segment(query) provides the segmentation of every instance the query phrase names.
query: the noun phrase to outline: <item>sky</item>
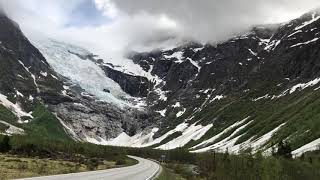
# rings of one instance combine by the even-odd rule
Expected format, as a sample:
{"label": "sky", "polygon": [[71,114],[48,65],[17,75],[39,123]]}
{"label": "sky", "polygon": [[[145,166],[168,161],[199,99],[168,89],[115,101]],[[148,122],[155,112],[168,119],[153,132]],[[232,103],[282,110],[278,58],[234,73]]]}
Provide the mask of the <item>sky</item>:
{"label": "sky", "polygon": [[303,14],[315,8],[320,6],[320,0],[173,0],[79,0],[0,0],[0,5],[7,15],[17,22],[27,37],[41,34],[44,36],[53,38],[70,43],[77,44],[106,57],[116,54],[120,56],[131,50],[141,51],[145,51],[157,48],[167,48],[188,40],[195,40],[203,43],[210,42],[219,42],[247,31],[253,26],[261,24],[269,24],[285,22],[298,17]]}

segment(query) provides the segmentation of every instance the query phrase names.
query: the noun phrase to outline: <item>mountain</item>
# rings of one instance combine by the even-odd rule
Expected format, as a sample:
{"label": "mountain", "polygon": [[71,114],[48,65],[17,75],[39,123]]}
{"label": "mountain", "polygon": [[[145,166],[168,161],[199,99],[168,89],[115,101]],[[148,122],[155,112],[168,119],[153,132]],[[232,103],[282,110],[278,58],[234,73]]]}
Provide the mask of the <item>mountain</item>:
{"label": "mountain", "polygon": [[[299,155],[303,152],[316,149],[320,142],[319,99],[320,66],[319,62],[320,14],[316,11],[312,11],[299,18],[283,24],[257,26],[247,33],[217,44],[202,44],[193,42],[168,50],[158,50],[143,53],[131,52],[124,61],[128,62],[126,66],[109,63],[107,59],[102,59],[84,48],[50,39],[31,37],[31,44],[16,24],[5,16],[0,18],[1,64],[0,89],[3,112],[0,112],[1,118],[6,126],[3,131],[7,132],[10,127],[18,128],[20,132],[38,119],[34,115],[40,103],[56,118],[59,128],[63,128],[68,135],[75,139],[99,144],[138,147],[150,147],[162,149],[186,148],[193,152],[217,151],[237,153],[250,150],[254,152],[261,151],[268,154],[281,141],[286,141],[292,146],[294,155]],[[11,119],[3,115],[9,110],[14,113]],[[18,123],[12,123],[16,119]]]}

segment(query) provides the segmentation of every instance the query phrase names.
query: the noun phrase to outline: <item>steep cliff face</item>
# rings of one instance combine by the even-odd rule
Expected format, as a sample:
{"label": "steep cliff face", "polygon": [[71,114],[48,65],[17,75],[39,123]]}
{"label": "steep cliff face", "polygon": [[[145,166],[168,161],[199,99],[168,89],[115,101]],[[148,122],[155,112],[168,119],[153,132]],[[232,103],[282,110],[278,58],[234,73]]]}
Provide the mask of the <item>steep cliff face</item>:
{"label": "steep cliff face", "polygon": [[51,68],[37,48],[32,45],[23,34],[16,23],[9,19],[4,15],[0,15],[0,68],[0,93],[8,99],[21,108],[21,111],[25,111],[28,112],[32,110],[34,101],[36,97],[41,97],[46,102],[54,102],[62,93],[62,89],[63,83],[57,79],[57,75],[53,69]]}

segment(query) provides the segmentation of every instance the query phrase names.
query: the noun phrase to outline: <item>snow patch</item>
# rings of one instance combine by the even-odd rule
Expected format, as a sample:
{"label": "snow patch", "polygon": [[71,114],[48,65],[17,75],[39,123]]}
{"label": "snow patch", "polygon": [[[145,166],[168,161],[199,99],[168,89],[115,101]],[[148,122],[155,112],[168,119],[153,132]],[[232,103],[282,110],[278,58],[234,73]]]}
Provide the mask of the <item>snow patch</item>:
{"label": "snow patch", "polygon": [[8,135],[10,136],[15,134],[19,135],[23,135],[24,134],[24,130],[15,126],[4,121],[0,120],[0,124],[1,123],[9,127],[10,128],[6,129],[4,133],[2,133],[0,134]]}
{"label": "snow patch", "polygon": [[176,108],[181,107],[181,106],[180,102],[175,102],[177,103],[171,106],[174,108]]}
{"label": "snow patch", "polygon": [[297,90],[301,91],[302,90],[307,88],[310,87],[317,85],[320,81],[320,78],[317,78],[313,80],[306,83],[301,83],[294,86],[290,89],[289,93],[291,94],[295,92]]}
{"label": "snow patch", "polygon": [[14,104],[7,99],[7,96],[0,94],[0,103],[7,108],[13,112],[19,119],[19,123],[22,123],[21,118],[21,117],[25,116],[28,117],[33,118],[32,113],[32,112],[27,113],[23,111],[19,104]]}
{"label": "snow patch", "polygon": [[205,152],[211,150],[215,150],[219,152],[223,152],[228,151],[237,153],[238,151],[239,153],[240,148],[239,148],[240,146],[235,145],[236,141],[243,135],[240,135],[236,137],[234,137],[236,134],[246,127],[251,123],[254,121],[250,121],[246,123],[237,128],[232,134],[220,141],[214,144],[204,148],[193,151],[191,152],[197,152],[197,153],[201,152]]}
{"label": "snow patch", "polygon": [[[287,89],[281,93],[282,94],[275,96],[277,95],[273,95],[273,97],[271,99],[279,98],[284,96],[288,94],[292,94],[297,91],[301,91],[309,87],[312,87],[316,85],[320,82],[320,78],[316,78],[316,79],[310,81],[306,83],[301,83],[296,85],[289,89]],[[319,89],[317,88],[315,89],[313,90],[315,90]]]}
{"label": "snow patch", "polygon": [[177,118],[181,117],[186,111],[186,108],[183,108],[183,110],[179,111],[176,115]]}
{"label": "snow patch", "polygon": [[265,95],[251,100],[255,102],[263,99],[267,99],[270,98],[270,95],[268,94]]}
{"label": "snow patch", "polygon": [[318,139],[317,139],[297,149],[293,151],[292,150],[292,154],[294,157],[298,157],[300,156],[304,153],[310,151],[320,150],[320,138]]}
{"label": "snow patch", "polygon": [[206,125],[208,126],[196,125],[196,123],[195,123],[181,131],[182,133],[182,135],[171,141],[156,148],[159,149],[168,150],[177,148],[185,146],[188,143],[192,140],[198,140],[203,136],[204,136],[207,131],[213,126],[212,124]]}
{"label": "snow patch", "polygon": [[31,73],[29,69],[30,69],[30,67],[28,68],[25,66],[23,62],[19,60],[19,62],[30,75],[32,78],[35,86],[36,86],[38,94],[39,92],[40,94],[40,89],[38,88],[38,84],[37,84],[35,75]]}
{"label": "snow patch", "polygon": [[319,40],[319,38],[315,38],[311,40],[306,42],[300,43],[290,46],[290,48],[297,47],[298,46],[305,45],[315,42]]}
{"label": "snow patch", "polygon": [[302,33],[302,30],[297,30],[299,31],[296,31],[293,33],[287,36],[289,38],[295,35],[295,34]]}
{"label": "snow patch", "polygon": [[248,50],[253,56],[257,56],[257,53],[252,50],[249,48]]}
{"label": "snow patch", "polygon": [[167,109],[164,109],[160,111],[154,111],[160,114],[161,116],[166,117],[166,115]]}
{"label": "snow patch", "polygon": [[175,52],[171,55],[165,55],[163,56],[167,59],[170,59],[175,58],[179,60],[182,60],[183,56],[183,52],[179,51],[177,52]]}
{"label": "snow patch", "polygon": [[123,132],[120,134],[115,138],[108,140],[106,140],[100,137],[93,138],[88,136],[86,136],[86,140],[89,142],[96,144],[105,145],[119,146],[132,147],[145,147],[153,145],[153,142],[158,143],[155,141],[153,141],[153,137],[155,133],[159,130],[158,128],[154,128],[150,131],[141,132],[131,137],[124,132]]}
{"label": "snow patch", "polygon": [[198,69],[198,73],[200,71],[201,67],[199,64],[190,58],[187,58],[187,60],[189,60],[192,64],[194,66]]}
{"label": "snow patch", "polygon": [[24,97],[24,95],[20,92],[17,90],[16,89],[16,94],[21,97]]}
{"label": "snow patch", "polygon": [[274,129],[269,132],[265,134],[259,138],[255,140],[250,142],[250,146],[255,153],[259,148],[260,148],[266,144],[272,137],[275,133],[281,129],[281,127],[282,127],[287,123],[284,123],[280,125]]}
{"label": "snow patch", "polygon": [[251,116],[249,116],[244,119],[233,124],[227,128],[225,129],[221,132],[207,140],[206,140],[195,146],[189,149],[197,149],[197,148],[206,146],[208,144],[212,143],[216,140],[221,136],[234,128],[239,126],[246,122],[250,117]]}
{"label": "snow patch", "polygon": [[41,71],[40,74],[45,77],[47,77],[48,73],[46,72]]}
{"label": "snow patch", "polygon": [[315,13],[312,14],[312,19],[303,23],[303,24],[295,28],[294,30],[298,30],[303,28],[315,22],[320,19],[320,16],[318,16],[316,17],[317,14]]}
{"label": "snow patch", "polygon": [[211,98],[210,103],[214,102],[214,101],[223,99],[225,96],[223,95],[219,95],[215,96],[212,100]]}

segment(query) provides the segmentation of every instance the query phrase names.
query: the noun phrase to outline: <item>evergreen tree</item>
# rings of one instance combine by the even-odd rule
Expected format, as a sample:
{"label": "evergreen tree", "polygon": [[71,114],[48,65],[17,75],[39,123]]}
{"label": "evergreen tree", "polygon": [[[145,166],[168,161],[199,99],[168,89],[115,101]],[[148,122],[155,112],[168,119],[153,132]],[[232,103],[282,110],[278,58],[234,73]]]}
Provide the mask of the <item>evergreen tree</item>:
{"label": "evergreen tree", "polygon": [[7,152],[11,150],[10,139],[10,137],[8,136],[4,136],[4,137],[1,143],[0,144],[0,152]]}
{"label": "evergreen tree", "polygon": [[287,159],[291,159],[292,157],[292,153],[291,155],[292,150],[290,145],[289,143],[285,143],[282,141],[280,141],[278,145],[278,150],[276,154],[278,156],[283,157]]}

